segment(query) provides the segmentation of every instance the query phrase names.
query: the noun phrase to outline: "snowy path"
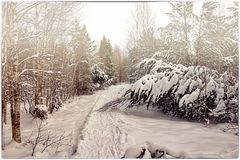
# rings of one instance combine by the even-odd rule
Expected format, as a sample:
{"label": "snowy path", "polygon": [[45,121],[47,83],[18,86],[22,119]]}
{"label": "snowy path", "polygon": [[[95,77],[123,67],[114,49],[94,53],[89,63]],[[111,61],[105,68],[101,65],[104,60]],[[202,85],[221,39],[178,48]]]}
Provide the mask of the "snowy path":
{"label": "snowy path", "polygon": [[103,106],[106,103],[120,96],[120,91],[124,89],[123,88],[122,86],[112,86],[106,90],[102,90],[98,91],[93,95],[87,95],[81,96],[76,99],[73,100],[73,102],[66,105],[58,112],[56,112],[53,116],[53,117],[48,119],[49,123],[48,124],[50,128],[52,127],[56,129],[63,129],[68,132],[72,134],[72,146],[68,151],[68,153],[66,153],[56,156],[59,157],[63,156],[66,157],[71,157],[76,155],[81,148],[78,146],[81,141],[85,138],[82,132],[87,125],[88,127],[89,118],[92,117],[92,112],[99,107]]}
{"label": "snowy path", "polygon": [[[177,153],[184,152],[188,158],[228,158],[237,157],[238,151],[238,136],[223,132],[216,129],[204,127],[204,125],[199,123],[190,122],[174,119],[159,113],[142,109],[135,110],[129,109],[122,112],[121,111],[107,112],[109,111],[103,112],[96,111],[96,107],[93,113],[92,113],[87,126],[83,131],[83,135],[84,139],[80,140],[79,147],[80,149],[72,158],[118,158],[122,157],[129,146],[138,144],[143,146],[147,141],[159,145],[164,146]],[[106,93],[105,98],[109,96]],[[101,107],[101,104],[96,106]]]}
{"label": "snowy path", "polygon": [[[108,90],[101,92],[101,97],[96,104],[92,114],[91,115],[88,122],[89,122],[85,129],[83,131],[83,138],[80,140],[77,153],[73,155],[73,158],[118,158],[120,154],[124,153],[124,150],[120,150],[123,143],[126,142],[126,133],[122,133],[120,129],[122,122],[118,122],[120,115],[116,116],[117,113],[103,112],[96,111],[108,102],[113,100],[121,96],[124,92],[127,87],[126,85],[119,85],[117,86],[113,86]],[[105,154],[107,156],[101,156]]]}
{"label": "snowy path", "polygon": [[127,142],[127,134],[128,133],[123,130],[122,129],[122,125],[124,122],[119,118],[121,115],[114,113],[100,112],[96,111],[91,115],[88,126],[84,129],[84,139],[80,142],[78,147],[81,148],[74,156],[74,158],[117,158],[125,152],[124,144]]}
{"label": "snowy path", "polygon": [[[104,90],[97,91],[94,95],[88,95],[76,97],[47,119],[48,127],[56,131],[62,130],[72,135],[71,140],[72,147],[62,148],[61,152],[54,155],[37,155],[36,158],[119,158],[123,156],[128,147],[136,144],[143,145],[147,142],[151,142],[158,145],[164,146],[178,153],[185,152],[188,158],[201,158],[205,157],[210,158],[232,158],[237,156],[238,150],[238,136],[226,133],[216,129],[204,127],[202,124],[174,119],[157,112],[148,111],[144,108],[113,111],[105,111],[101,112],[97,110],[108,102],[120,97],[128,87],[127,85],[117,85]],[[22,146],[13,148],[9,144],[3,153],[3,158],[30,158],[30,152]],[[24,140],[30,134],[31,128],[34,124],[28,118],[26,122],[23,118],[23,124],[22,129]],[[32,124],[30,125],[26,124],[27,122]],[[5,135],[10,139],[9,135]],[[10,134],[11,130],[8,131]]]}

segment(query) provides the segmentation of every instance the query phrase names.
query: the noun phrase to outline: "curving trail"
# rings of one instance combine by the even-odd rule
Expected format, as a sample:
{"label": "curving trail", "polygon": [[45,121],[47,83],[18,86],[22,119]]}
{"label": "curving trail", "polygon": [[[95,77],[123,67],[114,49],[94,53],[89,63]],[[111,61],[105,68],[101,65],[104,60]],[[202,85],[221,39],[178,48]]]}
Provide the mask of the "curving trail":
{"label": "curving trail", "polygon": [[127,133],[122,130],[122,125],[123,123],[120,118],[122,114],[111,112],[100,112],[97,110],[107,103],[117,98],[121,97],[127,87],[123,85],[119,85],[117,86],[113,86],[108,89],[110,90],[101,91],[101,97],[96,104],[92,113],[88,121],[88,125],[84,128],[83,133],[83,139],[79,140],[78,151],[71,158],[119,158],[119,156],[125,152],[125,148],[123,147],[127,137],[126,135]]}
{"label": "curving trail", "polygon": [[[101,90],[92,95],[80,96],[70,100],[58,111],[53,114],[46,120],[48,128],[54,130],[54,134],[64,131],[67,134],[71,134],[70,139],[65,143],[69,146],[63,146],[59,152],[47,152],[43,154],[38,152],[34,158],[94,158],[98,159],[103,158],[119,158],[123,156],[128,147],[135,145],[142,146],[149,142],[157,145],[164,146],[176,155],[183,153],[188,158],[236,158],[238,155],[238,136],[229,133],[225,133],[217,129],[204,127],[202,124],[171,118],[160,113],[145,109],[145,106],[139,106],[139,108],[124,109],[124,105],[119,109],[111,109],[111,104],[115,106],[119,101],[116,99],[122,96],[130,85],[118,85],[109,87],[107,90]],[[3,152],[3,158],[32,158],[30,155],[31,151],[24,144],[18,145],[9,143]],[[36,123],[26,115],[23,120],[22,124],[23,141],[27,140],[30,134],[32,129]],[[7,145],[11,139],[11,134],[5,135]],[[10,125],[5,127],[10,134]],[[98,110],[103,107],[105,109]],[[110,105],[105,105],[107,103]]]}
{"label": "curving trail", "polygon": [[80,140],[78,146],[79,150],[74,154],[73,158],[119,158],[123,156],[127,148],[132,145],[145,145],[147,141],[167,148],[176,154],[184,153],[187,158],[228,158],[237,157],[238,151],[238,137],[229,133],[225,133],[216,129],[206,127],[199,123],[185,121],[168,117],[160,113],[152,111],[146,111],[146,109],[141,106],[137,109],[126,109],[100,112],[97,110],[105,104],[103,102],[107,100],[111,101],[119,97],[113,94],[121,92],[119,95],[123,94],[121,91],[125,90],[123,85],[119,86],[115,86],[111,88],[103,94],[97,103],[89,119],[88,124],[83,130],[83,139]]}
{"label": "curving trail", "polygon": [[[105,118],[99,117],[101,115],[96,114],[96,110],[101,107],[108,102],[118,97],[121,97],[121,93],[124,92],[125,85],[119,85],[117,86],[112,86],[105,90],[98,90],[95,94],[91,95],[86,95],[77,97],[67,104],[57,112],[50,118],[48,120],[48,126],[51,128],[55,128],[55,130],[60,129],[64,129],[66,133],[71,134],[71,139],[69,143],[70,147],[63,149],[66,150],[56,156],[55,158],[59,158],[64,157],[68,158],[73,157],[79,158],[79,152],[81,152],[83,147],[82,146],[87,138],[85,134],[85,130],[93,123],[97,125],[91,117],[97,117],[95,118],[98,122],[99,120],[105,122]],[[110,116],[103,116],[107,118]],[[93,126],[97,129],[99,127]],[[90,158],[92,154],[89,154]],[[91,143],[93,143],[94,139]]]}

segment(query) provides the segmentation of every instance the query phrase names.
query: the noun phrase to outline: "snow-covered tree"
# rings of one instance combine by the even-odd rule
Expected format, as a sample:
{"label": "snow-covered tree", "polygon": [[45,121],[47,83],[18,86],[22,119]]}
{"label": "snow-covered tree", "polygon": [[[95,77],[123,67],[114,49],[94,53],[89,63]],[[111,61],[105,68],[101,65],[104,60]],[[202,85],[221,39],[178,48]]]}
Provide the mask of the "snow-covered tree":
{"label": "snow-covered tree", "polygon": [[151,105],[152,107],[156,107],[167,114],[178,117],[190,118],[207,122],[237,122],[238,118],[238,105],[237,101],[238,93],[238,80],[228,72],[220,74],[215,70],[202,66],[191,66],[187,67],[180,64],[176,64],[166,63],[161,60],[157,60],[153,57],[156,57],[158,53],[157,53],[151,58],[143,60],[139,65],[139,70],[144,70],[146,74],[132,85],[131,92],[131,103],[134,104],[143,102],[147,103],[147,108]]}
{"label": "snow-covered tree", "polygon": [[100,89],[106,86],[103,85],[106,84],[107,80],[108,82],[108,77],[102,69],[96,64],[92,67],[91,66],[92,79],[95,89]]}
{"label": "snow-covered tree", "polygon": [[15,141],[19,143],[21,142],[20,124],[20,108],[22,107],[21,102],[28,103],[29,108],[25,108],[25,110],[34,116],[34,111],[42,105],[47,112],[62,105],[61,102],[64,99],[62,95],[66,92],[66,86],[69,88],[71,81],[67,81],[70,79],[64,79],[69,83],[65,86],[62,74],[66,76],[64,65],[68,65],[69,61],[66,57],[67,52],[65,35],[69,29],[71,23],[69,23],[70,19],[66,18],[71,14],[73,7],[72,3],[58,2],[28,2],[24,3],[12,2],[5,2],[3,5],[3,50],[2,54],[3,62],[2,66],[3,76],[2,86],[3,92],[2,103],[4,122],[7,123],[6,119],[7,111],[6,103],[9,103],[12,122],[12,134]]}
{"label": "snow-covered tree", "polygon": [[72,32],[72,39],[70,43],[73,48],[73,61],[76,66],[75,67],[74,87],[76,95],[88,94],[92,93],[93,90],[92,86],[91,71],[90,69],[91,65],[91,55],[95,47],[94,46],[87,32],[85,25],[81,27],[80,27],[78,23],[76,23],[74,28]]}
{"label": "snow-covered tree", "polygon": [[169,23],[168,27],[171,31],[168,35],[168,37],[171,37],[174,43],[172,43],[170,48],[173,49],[175,53],[179,55],[181,58],[179,63],[187,65],[190,65],[192,60],[191,58],[193,53],[191,35],[193,31],[194,20],[193,7],[193,2],[169,2],[170,5],[172,9],[171,13],[167,13],[171,20],[170,25]]}
{"label": "snow-covered tree", "polygon": [[[168,59],[166,60],[173,63],[180,63],[186,65],[203,65],[216,70],[221,73],[225,72],[229,68],[224,67],[224,63],[225,57],[232,57],[235,65],[235,59],[237,56],[237,33],[236,31],[238,27],[236,24],[238,15],[236,8],[238,8],[237,3],[232,7],[228,8],[233,12],[230,16],[226,15],[220,15],[216,13],[220,2],[204,2],[201,7],[200,12],[198,13],[192,12],[195,4],[194,2],[172,2],[170,3],[172,11],[166,14],[171,18],[171,22],[165,27],[159,28],[159,41],[163,44],[163,48],[158,51],[167,50],[169,52],[164,52],[162,56]],[[236,75],[236,72],[232,66],[231,69]]]}
{"label": "snow-covered tree", "polygon": [[227,20],[226,22],[226,17],[217,15],[216,16],[215,12],[219,4],[215,2],[205,2],[202,7],[202,12],[199,18],[199,25],[198,38],[196,42],[196,64],[199,65],[204,65],[217,70],[221,73],[225,71],[223,67],[223,57],[229,56],[233,56],[235,48],[236,44],[236,39],[229,31],[232,27],[229,26]]}
{"label": "snow-covered tree", "polygon": [[114,63],[113,62],[113,53],[111,44],[109,39],[107,39],[104,35],[102,41],[101,39],[100,47],[97,53],[97,54],[99,57],[99,62],[101,67],[108,76],[108,78],[113,80],[115,83],[117,79],[116,67]]}

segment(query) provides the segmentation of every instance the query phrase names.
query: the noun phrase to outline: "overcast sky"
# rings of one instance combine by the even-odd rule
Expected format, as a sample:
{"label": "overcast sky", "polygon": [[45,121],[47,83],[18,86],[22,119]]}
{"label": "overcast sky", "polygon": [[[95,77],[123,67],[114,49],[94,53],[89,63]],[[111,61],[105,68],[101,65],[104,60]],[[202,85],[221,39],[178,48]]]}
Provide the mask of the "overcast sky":
{"label": "overcast sky", "polygon": [[[89,3],[85,3],[83,10],[81,10],[81,13],[76,13],[81,16],[80,21],[85,24],[87,29],[90,36],[95,42],[99,43],[99,42],[105,34],[109,38],[113,46],[116,44],[123,48],[126,44],[128,38],[129,28],[131,28],[131,20],[132,16],[131,15],[134,9],[136,3],[132,2],[93,2]],[[156,27],[163,27],[167,25],[170,21],[168,17],[165,13],[172,11],[168,3],[169,2],[150,2],[149,6],[155,18],[155,23]],[[194,7],[194,11],[195,13],[199,12],[202,4],[202,2],[196,1]],[[231,2],[225,2],[221,8],[226,8]],[[226,10],[222,10],[218,13],[222,13]]]}
{"label": "overcast sky", "polygon": [[[88,31],[92,39],[98,42],[101,40],[103,35],[109,38],[113,45],[117,44],[123,48],[127,42],[128,35],[131,24],[131,15],[134,9],[136,3],[128,2],[115,3],[113,2],[104,3],[96,2],[98,3],[91,2],[86,4],[83,11],[83,15],[81,19],[82,24],[85,24]],[[152,13],[156,16],[156,26],[160,27],[165,26],[169,23],[168,17],[165,13],[170,11],[170,8],[167,2],[153,2],[149,3],[151,8]]]}

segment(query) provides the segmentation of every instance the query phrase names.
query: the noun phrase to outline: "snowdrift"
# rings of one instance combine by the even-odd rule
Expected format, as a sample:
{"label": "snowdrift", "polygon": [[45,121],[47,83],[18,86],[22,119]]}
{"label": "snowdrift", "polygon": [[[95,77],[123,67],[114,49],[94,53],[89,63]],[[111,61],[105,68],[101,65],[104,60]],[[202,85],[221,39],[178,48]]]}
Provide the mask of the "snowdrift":
{"label": "snowdrift", "polygon": [[187,67],[180,64],[176,64],[166,63],[161,60],[157,60],[157,53],[152,58],[148,58],[139,63],[138,70],[144,71],[146,75],[135,82],[132,86],[130,96],[131,104],[144,103],[148,103],[147,107],[156,107],[166,114],[177,117],[190,118],[208,123],[211,122],[238,122],[238,82],[236,78],[232,76],[231,72],[227,72],[220,74],[216,71],[204,66],[193,66]]}
{"label": "snowdrift", "polygon": [[146,141],[144,145],[135,145],[128,147],[128,148],[125,153],[125,155],[121,158],[136,158],[151,159],[151,158],[156,159],[165,158],[163,159],[169,158],[173,159],[174,158],[186,158],[187,153],[181,152],[179,153],[172,150],[163,146],[157,145],[151,142]]}

